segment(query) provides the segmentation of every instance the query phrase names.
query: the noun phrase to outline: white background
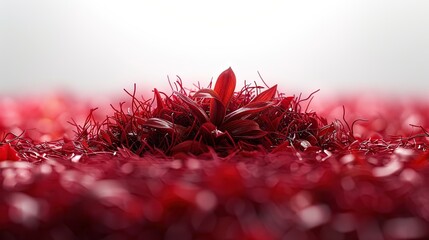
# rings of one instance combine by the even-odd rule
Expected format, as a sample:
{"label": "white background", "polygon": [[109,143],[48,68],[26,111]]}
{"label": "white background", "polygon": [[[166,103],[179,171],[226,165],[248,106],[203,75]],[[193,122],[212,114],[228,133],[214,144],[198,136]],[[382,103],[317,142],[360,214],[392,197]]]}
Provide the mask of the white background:
{"label": "white background", "polygon": [[322,95],[335,92],[359,94],[363,92],[406,96],[413,95],[425,95],[429,88],[429,0],[364,0],[348,1],[344,0],[250,1],[229,1],[225,0],[209,1],[185,0],[176,1],[100,0],[37,0],[0,0],[0,94],[4,96],[49,92],[63,89],[87,96],[97,96],[122,92],[122,88],[131,89],[134,82],[145,91],[154,87],[168,90],[167,75],[173,80],[177,74],[189,85],[198,81],[205,83],[231,65],[240,82],[258,80],[257,70],[270,85],[278,83],[282,91],[294,93],[300,91],[307,93],[320,88]]}

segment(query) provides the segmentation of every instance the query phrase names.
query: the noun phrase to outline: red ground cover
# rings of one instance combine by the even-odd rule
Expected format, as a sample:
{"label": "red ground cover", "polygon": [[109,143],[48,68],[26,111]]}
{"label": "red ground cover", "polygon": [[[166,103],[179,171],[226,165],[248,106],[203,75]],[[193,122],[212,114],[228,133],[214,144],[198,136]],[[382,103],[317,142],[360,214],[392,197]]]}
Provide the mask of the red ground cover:
{"label": "red ground cover", "polygon": [[360,239],[428,239],[429,199],[428,134],[425,129],[429,124],[429,105],[425,102],[413,101],[404,102],[354,98],[331,101],[312,101],[303,97],[278,93],[276,88],[247,85],[241,90],[234,92],[235,78],[233,71],[229,69],[221,74],[213,87],[187,90],[180,80],[172,84],[173,93],[165,93],[155,90],[153,98],[142,99],[134,92],[129,92],[130,102],[112,106],[112,111],[91,111],[87,103],[70,96],[56,96],[34,99],[0,99],[2,110],[0,114],[0,239]]}

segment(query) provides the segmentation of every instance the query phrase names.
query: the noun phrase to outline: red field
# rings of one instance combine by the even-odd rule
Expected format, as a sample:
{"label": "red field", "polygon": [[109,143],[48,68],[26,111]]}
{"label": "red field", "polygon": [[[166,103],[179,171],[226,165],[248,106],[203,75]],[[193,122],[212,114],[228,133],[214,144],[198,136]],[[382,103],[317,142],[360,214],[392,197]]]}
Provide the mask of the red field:
{"label": "red field", "polygon": [[128,92],[129,101],[122,104],[112,103],[112,110],[92,111],[89,104],[78,98],[56,95],[35,99],[0,99],[0,142],[0,239],[328,239],[428,239],[429,211],[429,185],[428,147],[429,103],[420,101],[397,101],[352,97],[347,99],[331,101],[321,100],[279,93],[275,87],[262,87],[248,85],[239,91],[235,90],[235,75],[228,68],[209,89],[186,90],[180,80],[172,84],[172,93],[155,92],[144,99],[134,92]]}

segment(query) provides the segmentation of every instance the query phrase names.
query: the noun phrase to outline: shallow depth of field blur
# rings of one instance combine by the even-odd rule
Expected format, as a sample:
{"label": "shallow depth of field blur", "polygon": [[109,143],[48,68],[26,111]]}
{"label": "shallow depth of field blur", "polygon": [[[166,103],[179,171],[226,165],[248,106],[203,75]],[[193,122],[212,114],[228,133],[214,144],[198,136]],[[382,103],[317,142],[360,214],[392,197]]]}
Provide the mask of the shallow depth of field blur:
{"label": "shallow depth of field blur", "polygon": [[[0,141],[0,206],[0,239],[25,239],[36,236],[42,239],[109,239],[208,239],[409,239],[427,239],[429,218],[429,131],[429,80],[429,1],[371,0],[348,1],[336,0],[197,1],[81,0],[0,0]],[[118,106],[118,102],[132,100],[122,89],[133,90],[133,83],[137,84],[137,97],[151,98],[155,87],[168,96],[171,91],[167,79],[175,81],[178,74],[187,88],[199,83],[204,87],[228,67],[233,67],[240,89],[244,81],[262,85],[258,71],[269,87],[278,84],[279,92],[302,100],[320,88],[313,99],[303,102],[303,109],[316,112],[333,124],[318,128],[318,120],[310,121],[303,132],[316,124],[317,136],[338,143],[346,136],[346,141],[331,150],[319,148],[316,138],[314,147],[300,131],[288,128],[296,119],[292,118],[286,127],[278,123],[289,121],[285,111],[294,113],[293,108],[276,105],[285,115],[276,116],[276,135],[295,134],[269,153],[259,148],[249,148],[239,142],[234,152],[223,159],[214,152],[207,153],[209,162],[201,155],[191,157],[186,150],[165,161],[150,153],[139,157],[119,143],[113,150],[91,147],[88,139],[76,137],[76,127],[85,123],[90,108],[99,107],[93,114],[93,129],[109,115],[117,116],[115,132],[100,131],[96,134],[109,143],[118,136],[133,139],[149,144],[147,128],[169,141],[157,125],[149,122],[134,105],[116,114],[109,105]],[[118,133],[123,120],[142,121],[143,137],[132,131]],[[185,127],[158,117],[174,132]],[[207,136],[224,134],[212,123],[213,129]],[[169,115],[174,121],[176,109],[169,109]],[[188,128],[206,124],[204,119]],[[294,139],[299,140],[298,152],[293,144]],[[196,109],[190,100],[189,113]],[[91,142],[99,144],[99,137]],[[351,135],[341,135],[343,130]]]}
{"label": "shallow depth of field blur", "polygon": [[270,85],[279,84],[279,90],[292,94],[302,92],[306,94],[320,88],[319,99],[342,93],[358,95],[363,94],[395,96],[424,96],[429,88],[429,27],[429,1],[372,0],[354,1],[329,0],[325,1],[306,0],[302,1],[200,1],[192,0],[172,1],[102,0],[88,1],[82,0],[68,1],[46,0],[35,1],[15,0],[0,1],[0,95],[5,96],[40,94],[62,90],[83,97],[106,97],[122,93],[122,88],[130,89],[135,82],[142,92],[149,91],[154,87],[168,89],[167,75],[174,79],[177,74],[189,85],[196,82],[207,83],[229,66],[233,67],[239,81],[259,81],[258,70]]}

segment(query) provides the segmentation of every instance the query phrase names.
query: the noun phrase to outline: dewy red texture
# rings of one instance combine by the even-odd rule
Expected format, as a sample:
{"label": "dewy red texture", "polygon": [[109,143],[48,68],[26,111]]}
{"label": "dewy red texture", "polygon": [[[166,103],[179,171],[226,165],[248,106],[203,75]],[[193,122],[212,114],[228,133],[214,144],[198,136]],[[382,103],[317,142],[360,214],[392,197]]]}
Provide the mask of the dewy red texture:
{"label": "dewy red texture", "polygon": [[[140,239],[428,239],[429,233],[426,227],[429,223],[429,200],[428,133],[425,129],[429,123],[427,103],[407,103],[408,115],[397,102],[382,103],[379,116],[359,111],[359,101],[325,103],[321,112],[310,111],[308,105],[313,97],[304,98],[278,92],[277,86],[267,87],[248,84],[235,92],[236,82],[234,73],[230,67],[221,74],[212,88],[187,90],[180,78],[174,83],[170,94],[154,89],[153,98],[144,99],[137,97],[137,91],[127,92],[132,101],[112,106],[113,112],[106,118],[94,108],[88,113],[76,99],[58,98],[45,102],[44,106],[54,103],[46,112],[37,102],[14,103],[11,99],[3,101],[14,106],[0,113],[1,144],[0,149],[0,238],[32,239],[99,239],[103,238]],[[67,109],[76,120],[64,119],[63,109]],[[37,130],[28,123],[38,123],[45,129]],[[9,121],[15,116],[18,120],[27,119],[13,124]],[[333,119],[330,112],[336,112],[340,120]],[[74,127],[76,137],[71,137],[70,132]],[[366,114],[368,119],[364,122],[359,118]]]}

